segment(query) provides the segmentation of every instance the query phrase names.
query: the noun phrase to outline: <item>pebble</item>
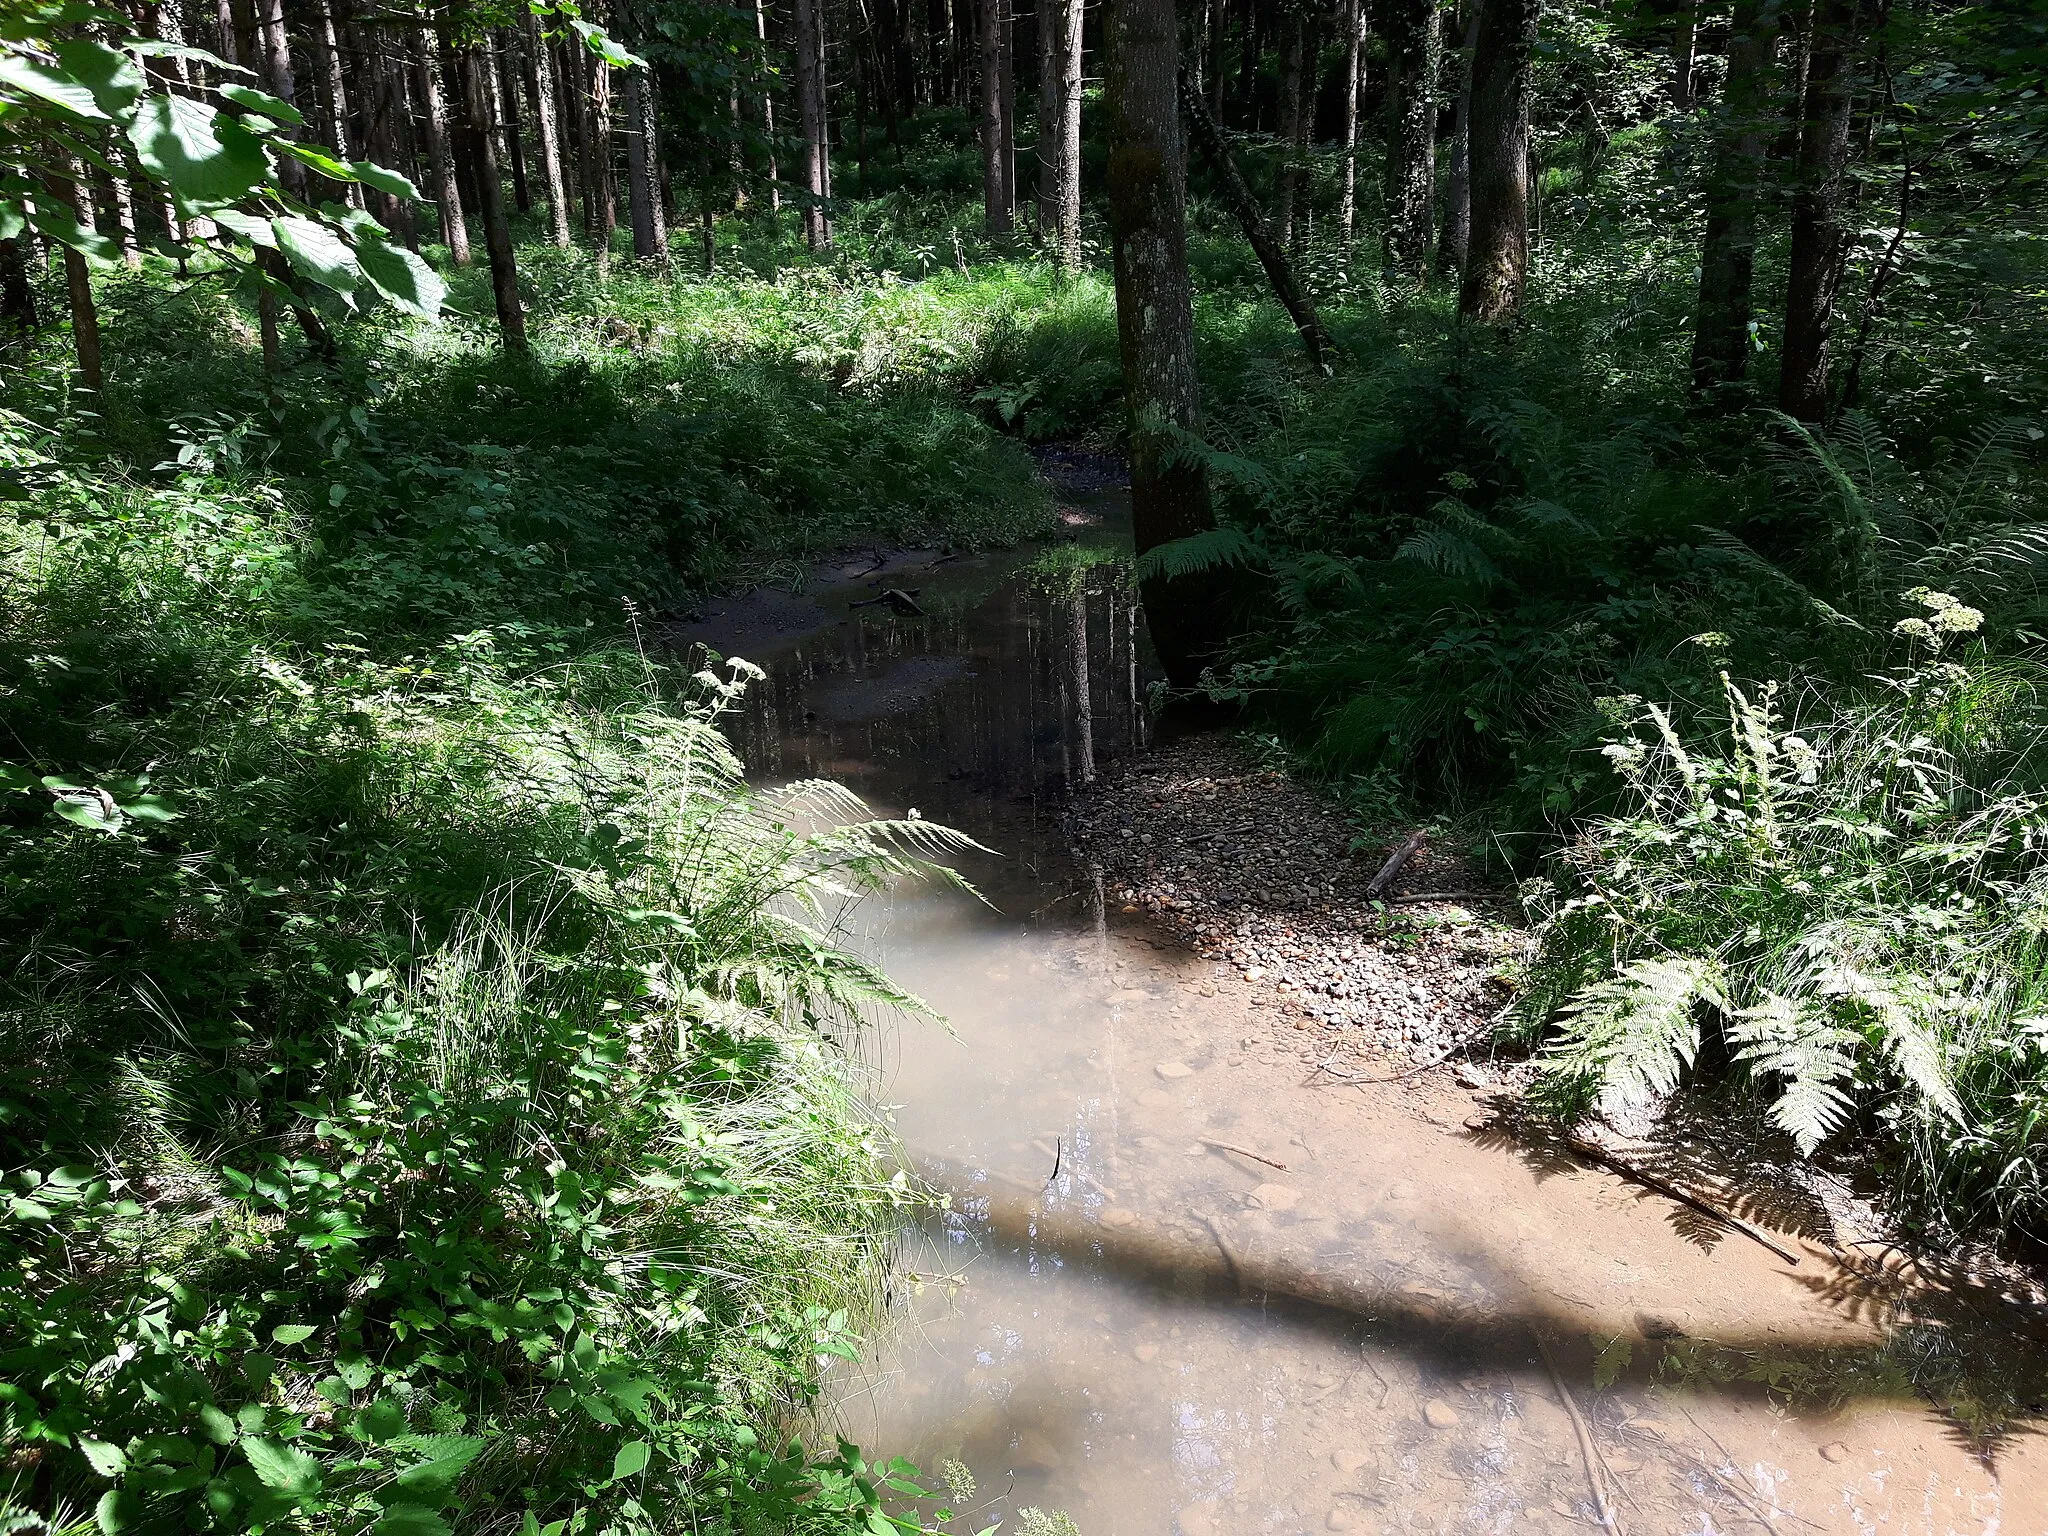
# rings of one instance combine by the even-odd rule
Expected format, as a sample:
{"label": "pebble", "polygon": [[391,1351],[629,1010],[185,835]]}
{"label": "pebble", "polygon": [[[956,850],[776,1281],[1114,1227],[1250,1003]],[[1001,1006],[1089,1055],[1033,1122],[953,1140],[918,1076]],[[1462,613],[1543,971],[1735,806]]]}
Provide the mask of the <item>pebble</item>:
{"label": "pebble", "polygon": [[1339,1472],[1347,1476],[1354,1475],[1371,1460],[1371,1452],[1352,1448],[1340,1448],[1331,1454],[1332,1464]]}
{"label": "pebble", "polygon": [[1356,1525],[1356,1517],[1353,1512],[1340,1505],[1331,1507],[1325,1518],[1325,1528],[1332,1531],[1343,1531],[1351,1529]]}
{"label": "pebble", "polygon": [[1454,1077],[1458,1084],[1466,1089],[1476,1091],[1493,1086],[1495,1080],[1492,1074],[1484,1068],[1472,1063],[1463,1063],[1455,1069]]}
{"label": "pebble", "polygon": [[1154,1070],[1159,1077],[1170,1080],[1185,1078],[1193,1074],[1194,1069],[1185,1063],[1177,1060],[1158,1062]]}
{"label": "pebble", "polygon": [[1111,1229],[1122,1229],[1134,1225],[1138,1219],[1136,1213],[1126,1208],[1112,1207],[1103,1211],[1098,1219],[1101,1226]]}
{"label": "pebble", "polygon": [[1848,1459],[1851,1453],[1849,1446],[1842,1441],[1834,1441],[1820,1447],[1819,1453],[1823,1459],[1831,1463],[1839,1463]]}
{"label": "pebble", "polygon": [[1155,1359],[1159,1353],[1159,1346],[1155,1343],[1145,1343],[1135,1346],[1132,1352],[1134,1357],[1141,1362],[1149,1362]]}
{"label": "pebble", "polygon": [[1300,1191],[1290,1186],[1271,1182],[1260,1184],[1248,1193],[1248,1200],[1260,1208],[1281,1211],[1290,1211],[1300,1202]]}
{"label": "pebble", "polygon": [[1432,1399],[1425,1405],[1423,1417],[1431,1427],[1441,1430],[1453,1428],[1460,1422],[1460,1416],[1455,1409],[1441,1399]]}

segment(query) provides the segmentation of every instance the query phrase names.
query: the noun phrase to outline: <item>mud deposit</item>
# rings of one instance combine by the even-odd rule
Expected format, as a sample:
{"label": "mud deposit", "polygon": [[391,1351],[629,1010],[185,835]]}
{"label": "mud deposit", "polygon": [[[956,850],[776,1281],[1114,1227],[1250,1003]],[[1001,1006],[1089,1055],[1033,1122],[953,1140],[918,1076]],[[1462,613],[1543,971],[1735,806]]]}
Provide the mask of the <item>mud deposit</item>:
{"label": "mud deposit", "polygon": [[[988,900],[916,890],[863,911],[855,939],[951,1021],[895,1025],[877,1048],[881,1088],[912,1158],[951,1205],[907,1233],[868,1361],[833,1369],[831,1418],[871,1452],[972,1473],[955,1529],[1018,1528],[1022,1509],[1064,1510],[1087,1536],[1220,1536],[1226,1532],[2048,1532],[2048,1458],[2035,1435],[2043,1314],[2033,1291],[1915,1265],[1833,1223],[1822,1205],[1759,1197],[1747,1208],[1799,1255],[1796,1266],[1612,1173],[1508,1140],[1446,1072],[1395,1085],[1345,1084],[1313,1070],[1303,1043],[1359,1025],[1283,1008],[1223,943],[1205,959],[1074,854],[1060,820],[1069,786],[1145,746],[1143,624],[1114,580],[1034,578],[1020,563],[905,556],[884,577],[849,565],[775,613],[783,642],[736,649],[771,669],[734,734],[764,779],[834,775],[885,809],[953,822],[997,853],[966,865]],[[925,618],[851,605],[882,585],[918,588]],[[1102,493],[1072,496],[1092,537],[1113,537],[1117,507]],[[1403,950],[1374,954],[1373,974],[1399,977]],[[690,636],[720,644],[715,616]]]}

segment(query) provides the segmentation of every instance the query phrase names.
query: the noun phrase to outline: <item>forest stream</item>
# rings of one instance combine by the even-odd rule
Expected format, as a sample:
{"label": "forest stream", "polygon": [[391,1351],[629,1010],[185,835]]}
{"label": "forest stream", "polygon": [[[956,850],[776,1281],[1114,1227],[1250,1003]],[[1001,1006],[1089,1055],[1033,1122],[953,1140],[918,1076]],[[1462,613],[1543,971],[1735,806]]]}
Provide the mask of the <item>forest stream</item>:
{"label": "forest stream", "polygon": [[[732,732],[760,779],[838,778],[887,814],[910,811],[961,828],[994,852],[962,866],[983,897],[924,886],[859,911],[854,941],[944,1017],[895,1023],[869,1052],[907,1154],[949,1207],[906,1232],[866,1360],[832,1369],[827,1423],[875,1455],[906,1455],[934,1479],[953,1461],[973,1475],[956,1529],[1018,1528],[1021,1510],[1064,1511],[1085,1536],[1209,1536],[1249,1531],[2018,1532],[2048,1531],[2048,1458],[2034,1429],[2042,1314],[2031,1298],[1765,1214],[1797,1265],[1609,1171],[1533,1149],[1488,1126],[1445,1076],[1362,1088],[1319,1079],[1272,1009],[1253,1007],[1237,976],[1121,907],[1062,834],[1059,812],[1087,757],[1110,765],[1149,744],[1143,624],[1116,583],[1076,596],[1034,582],[1029,556],[945,557],[926,550],[826,569],[804,592],[733,599],[678,634],[767,667]],[[1119,493],[1066,489],[1099,539],[1118,533]],[[921,617],[872,600],[889,587],[913,593]]]}

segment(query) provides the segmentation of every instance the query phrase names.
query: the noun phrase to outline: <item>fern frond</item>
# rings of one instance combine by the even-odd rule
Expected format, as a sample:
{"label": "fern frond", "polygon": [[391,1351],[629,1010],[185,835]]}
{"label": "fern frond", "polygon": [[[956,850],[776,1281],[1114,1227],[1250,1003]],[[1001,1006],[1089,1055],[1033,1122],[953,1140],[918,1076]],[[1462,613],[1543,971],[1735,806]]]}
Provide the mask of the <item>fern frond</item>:
{"label": "fern frond", "polygon": [[1483,548],[1471,538],[1445,527],[1434,526],[1418,530],[1409,536],[1396,551],[1395,559],[1418,563],[1441,574],[1475,581],[1483,585],[1493,585],[1502,579],[1500,572]]}
{"label": "fern frond", "polygon": [[1754,1073],[1775,1075],[1785,1081],[1769,1112],[1774,1123],[1794,1137],[1803,1155],[1809,1156],[1846,1118],[1852,1101],[1843,1084],[1853,1079],[1860,1036],[1835,1022],[1828,1010],[1809,999],[1792,999],[1773,992],[1758,1004],[1733,1014],[1727,1027],[1737,1058]]}
{"label": "fern frond", "polygon": [[1724,1004],[1722,969],[1716,960],[1695,955],[1637,959],[1613,975],[1588,985],[1566,1006],[1564,1028],[1548,1050],[1548,1073],[1591,1081],[1603,1109],[1623,1110],[1654,1102],[1675,1088],[1680,1074],[1696,1057],[1700,1036],[1699,1003]]}
{"label": "fern frond", "polygon": [[1267,564],[1268,554],[1260,540],[1240,528],[1224,525],[1154,547],[1140,554],[1132,566],[1133,579],[1141,583],[1157,579],[1171,580],[1208,571],[1232,567],[1255,567]]}

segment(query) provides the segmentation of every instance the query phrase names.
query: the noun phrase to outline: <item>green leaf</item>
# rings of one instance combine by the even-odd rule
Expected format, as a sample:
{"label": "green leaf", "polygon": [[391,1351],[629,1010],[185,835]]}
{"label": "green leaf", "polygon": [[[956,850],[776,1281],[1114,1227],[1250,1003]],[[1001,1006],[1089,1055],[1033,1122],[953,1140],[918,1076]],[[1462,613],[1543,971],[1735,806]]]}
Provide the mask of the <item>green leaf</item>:
{"label": "green leaf", "polygon": [[144,101],[129,132],[142,165],[169,184],[175,195],[186,204],[232,202],[248,194],[265,180],[269,165],[261,143],[255,136],[205,103],[179,96],[152,96]]}
{"label": "green leaf", "polygon": [[280,247],[295,269],[307,279],[344,296],[351,294],[361,276],[356,257],[345,241],[326,225],[297,215],[284,215],[271,220]]}
{"label": "green leaf", "polygon": [[109,798],[100,793],[83,792],[61,796],[53,806],[55,813],[67,821],[89,830],[111,833],[118,831],[125,820]]}
{"label": "green leaf", "polygon": [[356,180],[349,166],[317,146],[305,144],[291,140],[277,140],[272,147],[298,160],[329,179],[344,182]]}
{"label": "green leaf", "polygon": [[446,1536],[450,1529],[448,1522],[437,1510],[415,1504],[400,1504],[389,1508],[373,1529],[373,1536]]}
{"label": "green leaf", "polygon": [[376,292],[399,308],[431,318],[438,314],[446,296],[447,289],[444,280],[417,253],[378,241],[364,241],[355,248],[361,272]]}
{"label": "green leaf", "polygon": [[[28,97],[55,106],[78,116],[103,121],[109,116],[99,108],[91,87],[73,77],[16,54],[0,53],[0,99]],[[24,104],[35,110],[32,100]]]}
{"label": "green leaf", "polygon": [[100,111],[110,117],[124,115],[142,93],[145,83],[142,73],[125,53],[89,39],[77,39],[57,44],[55,52],[64,70],[87,87]]}
{"label": "green leaf", "polygon": [[303,1342],[316,1332],[316,1328],[309,1325],[281,1325],[273,1329],[272,1336],[273,1342],[287,1346]]}
{"label": "green leaf", "polygon": [[635,1476],[646,1468],[651,1458],[651,1448],[645,1440],[633,1440],[622,1445],[615,1455],[612,1476],[614,1482]]}
{"label": "green leaf", "polygon": [[25,207],[19,202],[10,198],[0,198],[0,240],[10,240],[18,237],[26,227]]}
{"label": "green leaf", "polygon": [[318,1492],[323,1479],[319,1463],[305,1453],[265,1439],[251,1438],[244,1442],[243,1449],[253,1470],[265,1486],[296,1497],[303,1497]]}
{"label": "green leaf", "polygon": [[221,1445],[231,1444],[237,1436],[236,1422],[217,1406],[208,1404],[201,1407],[199,1414],[201,1428],[210,1440]]}
{"label": "green leaf", "polygon": [[296,108],[279,98],[262,91],[235,83],[218,86],[218,94],[235,105],[261,113],[279,122],[295,126],[303,125],[304,118]]}
{"label": "green leaf", "polygon": [[421,195],[416,187],[406,176],[366,160],[349,161],[349,168],[360,182],[377,190],[415,202],[421,201]]}
{"label": "green leaf", "polygon": [[362,1411],[357,1420],[357,1434],[375,1443],[382,1443],[404,1433],[408,1427],[406,1414],[402,1406],[393,1398],[385,1397],[377,1400]]}
{"label": "green leaf", "polygon": [[105,1536],[115,1536],[132,1525],[141,1516],[141,1503],[136,1494],[128,1490],[114,1489],[103,1494],[95,1507],[95,1521]]}
{"label": "green leaf", "polygon": [[112,266],[120,260],[120,247],[115,241],[82,224],[68,209],[51,199],[40,199],[27,218],[37,229],[51,240],[79,251],[91,262],[101,266]]}
{"label": "green leaf", "polygon": [[219,209],[211,214],[212,220],[222,228],[257,247],[272,248],[276,247],[276,238],[268,220],[229,209]]}
{"label": "green leaf", "polygon": [[126,1469],[127,1461],[125,1452],[119,1447],[104,1441],[81,1437],[77,1442],[77,1447],[96,1473],[111,1479],[120,1477]]}

